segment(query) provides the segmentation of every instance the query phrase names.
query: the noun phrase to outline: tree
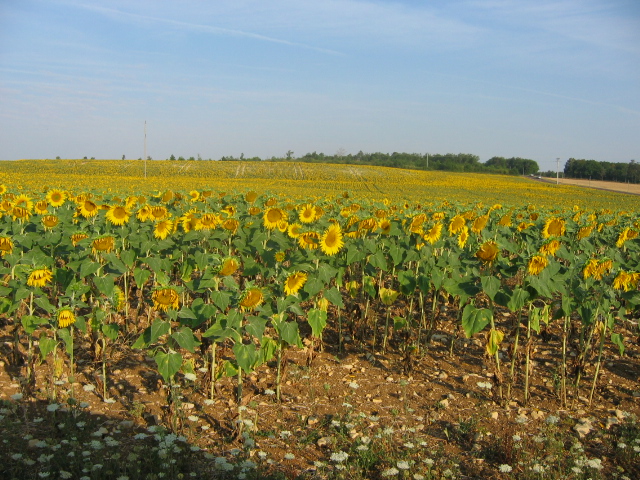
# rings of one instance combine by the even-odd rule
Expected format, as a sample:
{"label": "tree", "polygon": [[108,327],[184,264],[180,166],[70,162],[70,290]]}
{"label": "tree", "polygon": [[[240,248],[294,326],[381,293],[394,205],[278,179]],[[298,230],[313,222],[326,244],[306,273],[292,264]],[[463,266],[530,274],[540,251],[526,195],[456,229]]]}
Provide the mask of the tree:
{"label": "tree", "polygon": [[170,155],[169,160],[174,161],[177,159],[175,157],[172,153],[171,156]]}
{"label": "tree", "polygon": [[122,160],[125,160],[125,156],[124,153],[122,156]]}
{"label": "tree", "polygon": [[291,159],[294,153],[293,151],[289,150],[286,153],[286,157],[289,161]]}

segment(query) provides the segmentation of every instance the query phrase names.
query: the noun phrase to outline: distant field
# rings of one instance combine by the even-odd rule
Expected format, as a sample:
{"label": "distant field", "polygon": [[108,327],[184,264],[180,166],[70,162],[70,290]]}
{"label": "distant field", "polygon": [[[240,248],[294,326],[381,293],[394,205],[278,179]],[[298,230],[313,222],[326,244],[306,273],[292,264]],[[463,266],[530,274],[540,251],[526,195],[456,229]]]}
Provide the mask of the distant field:
{"label": "distant field", "polygon": [[640,184],[635,184],[616,182],[591,180],[579,179],[559,179],[559,182],[565,185],[570,185],[618,192],[636,195],[640,195]]}
{"label": "distant field", "polygon": [[184,191],[210,189],[219,193],[254,190],[284,197],[297,198],[313,196],[325,198],[339,196],[346,192],[353,197],[381,200],[420,202],[426,204],[439,204],[443,202],[473,202],[502,203],[506,205],[534,204],[541,207],[572,207],[636,209],[640,206],[640,199],[603,190],[590,191],[566,185],[558,185],[518,177],[482,174],[407,170],[356,165],[316,164],[292,162],[149,161],[145,162],[138,160],[131,161],[113,160],[23,160],[19,161],[0,161],[0,182],[30,191],[45,191],[49,188],[64,188],[72,191],[117,192],[121,194],[154,193],[167,190]]}

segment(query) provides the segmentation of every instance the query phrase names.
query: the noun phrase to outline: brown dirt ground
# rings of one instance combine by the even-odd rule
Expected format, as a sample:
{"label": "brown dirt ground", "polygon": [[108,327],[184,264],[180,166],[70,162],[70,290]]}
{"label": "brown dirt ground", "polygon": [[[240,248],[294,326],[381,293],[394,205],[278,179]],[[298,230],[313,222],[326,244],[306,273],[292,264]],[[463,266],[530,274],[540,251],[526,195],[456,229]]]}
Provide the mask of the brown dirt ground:
{"label": "brown dirt ground", "polygon": [[[636,184],[617,182],[582,179],[560,178],[559,177],[558,182],[565,185],[573,185],[581,187],[599,189],[636,195],[640,195],[640,184]],[[557,179],[544,177],[536,181],[544,181],[550,183],[555,183]]]}
{"label": "brown dirt ground", "polygon": [[[256,422],[257,449],[268,452],[271,458],[281,458],[290,450],[290,440],[280,437],[279,431],[291,431],[295,439],[308,438],[308,442],[298,444],[295,461],[274,465],[290,477],[313,470],[313,460],[328,458],[327,448],[320,445],[314,435],[322,422],[342,418],[347,408],[355,414],[364,413],[365,425],[358,431],[351,432],[354,438],[380,427],[393,427],[400,443],[408,431],[416,432],[431,446],[459,458],[471,478],[495,477],[496,464],[489,471],[471,451],[479,444],[518,432],[534,435],[544,427],[544,419],[550,414],[562,416],[570,430],[579,418],[593,417],[601,428],[616,409],[640,415],[640,354],[637,325],[627,324],[628,330],[623,330],[628,348],[623,357],[609,344],[592,405],[587,401],[596,361],[595,347],[588,358],[579,396],[569,390],[569,406],[563,409],[556,389],[560,362],[560,332],[557,323],[552,323],[537,338],[532,352],[531,401],[525,405],[523,398],[523,378],[524,350],[521,344],[517,359],[517,373],[511,399],[505,402],[499,398],[494,359],[485,355],[483,335],[467,340],[452,319],[441,318],[430,342],[424,344],[421,355],[407,356],[402,350],[403,340],[395,334],[386,353],[359,342],[357,331],[350,333],[344,318],[345,338],[342,351],[338,348],[338,337],[331,321],[324,335],[324,351],[315,353],[307,348],[287,350],[282,385],[282,402],[278,404],[268,390],[275,390],[275,366],[273,362],[262,366],[245,378],[242,405],[248,406],[245,415]],[[166,388],[156,370],[153,360],[127,347],[135,339],[134,335],[107,348],[110,361],[108,375],[109,395],[116,401],[111,405],[101,399],[100,363],[95,361],[91,344],[87,341],[76,341],[77,376],[75,385],[76,399],[90,403],[90,412],[116,419],[133,419],[140,429],[152,424],[170,424]],[[191,442],[219,456],[240,444],[233,436],[238,412],[234,379],[224,378],[217,383],[216,400],[205,403],[210,385],[206,373],[198,372],[198,379],[191,383],[185,381],[182,430]],[[25,345],[20,346],[21,354],[16,356],[13,350],[14,326],[0,319],[0,392],[4,399],[21,390],[19,383],[25,372],[23,360]],[[31,401],[34,405],[50,396],[51,363],[51,359],[37,367],[37,378]],[[469,419],[477,420],[477,431],[484,434],[465,443],[449,438],[448,432]],[[503,390],[506,390],[513,334],[508,334],[501,347]],[[512,332],[513,318],[507,311],[496,314],[501,329]],[[577,343],[573,340],[569,353],[571,372],[576,368]],[[489,392],[477,384],[490,381],[494,386]],[[194,357],[196,369],[203,366],[202,355]],[[219,359],[230,355],[230,350],[218,349]],[[85,385],[96,385],[95,391],[85,391]],[[188,415],[198,416],[197,422],[187,420]],[[528,422],[522,424],[515,419],[524,416]],[[380,325],[384,325],[384,316],[379,312]]]}

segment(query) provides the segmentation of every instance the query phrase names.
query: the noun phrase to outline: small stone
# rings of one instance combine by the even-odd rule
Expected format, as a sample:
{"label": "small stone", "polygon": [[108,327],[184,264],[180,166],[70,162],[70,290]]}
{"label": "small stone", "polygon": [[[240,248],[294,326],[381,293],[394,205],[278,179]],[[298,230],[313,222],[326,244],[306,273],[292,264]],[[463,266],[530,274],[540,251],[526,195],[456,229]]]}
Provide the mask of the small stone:
{"label": "small stone", "polygon": [[133,421],[129,420],[124,420],[119,423],[120,428],[129,429],[133,427],[134,423]]}
{"label": "small stone", "polygon": [[182,407],[186,410],[191,410],[195,408],[195,404],[186,402],[182,404]]}
{"label": "small stone", "polygon": [[310,416],[307,420],[307,424],[310,426],[315,425],[318,423],[319,423],[319,418],[314,416]]}
{"label": "small stone", "polygon": [[497,420],[499,417],[499,413],[496,411],[492,412],[491,412],[490,416],[493,420]]}
{"label": "small stone", "polygon": [[578,423],[572,429],[577,432],[582,439],[587,436],[593,428],[591,422],[586,418],[578,419]]}
{"label": "small stone", "polygon": [[328,447],[334,443],[335,439],[332,437],[326,436],[327,437],[322,437],[315,443],[320,447]]}
{"label": "small stone", "polygon": [[531,414],[531,416],[534,420],[538,420],[543,418],[546,415],[540,410],[534,409]]}
{"label": "small stone", "polygon": [[449,400],[447,399],[443,399],[438,402],[438,406],[445,409],[449,407]]}
{"label": "small stone", "polygon": [[392,382],[394,381],[392,376],[388,376],[386,379],[387,382]]}
{"label": "small stone", "polygon": [[620,420],[618,418],[614,417],[608,417],[606,421],[605,427],[608,431],[609,430],[611,426],[615,425],[620,423]]}
{"label": "small stone", "polygon": [[444,379],[448,378],[448,374],[446,372],[442,371],[441,371],[438,376],[439,379]]}

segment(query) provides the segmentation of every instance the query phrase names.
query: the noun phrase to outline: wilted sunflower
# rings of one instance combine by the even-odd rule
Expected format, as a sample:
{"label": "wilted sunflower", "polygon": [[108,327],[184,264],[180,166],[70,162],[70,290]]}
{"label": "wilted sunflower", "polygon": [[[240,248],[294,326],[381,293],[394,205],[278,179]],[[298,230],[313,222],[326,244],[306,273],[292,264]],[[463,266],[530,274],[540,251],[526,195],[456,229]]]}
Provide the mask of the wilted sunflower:
{"label": "wilted sunflower", "polygon": [[508,227],[512,226],[512,222],[511,213],[508,213],[501,217],[501,218],[498,223],[498,225],[506,227]]}
{"label": "wilted sunflower", "polygon": [[240,301],[240,306],[243,311],[247,311],[252,310],[256,308],[264,302],[264,297],[262,292],[260,288],[256,287],[252,287],[244,292]]}
{"label": "wilted sunflower", "polygon": [[468,227],[464,226],[462,230],[460,232],[458,236],[457,242],[459,247],[464,248],[468,240],[469,236],[469,232]]}
{"label": "wilted sunflower", "polygon": [[621,290],[628,291],[637,289],[638,283],[640,279],[640,273],[630,272],[626,272],[623,270],[621,270],[616,277],[613,282],[613,288],[617,290]]}
{"label": "wilted sunflower", "polygon": [[150,212],[150,219],[155,222],[155,221],[159,221],[163,220],[168,217],[169,213],[166,207],[159,205],[161,206],[155,206],[151,207]]}
{"label": "wilted sunflower", "polygon": [[413,217],[409,228],[410,232],[413,233],[422,235],[423,233],[423,225],[426,219],[426,215],[423,213]]}
{"label": "wilted sunflower", "polygon": [[235,234],[239,226],[240,225],[238,220],[232,218],[228,218],[230,219],[225,220],[222,225],[224,229],[232,233],[233,234]]}
{"label": "wilted sunflower", "polygon": [[257,216],[261,214],[262,212],[262,211],[259,207],[255,206],[251,206],[248,211],[249,215],[253,216]]}
{"label": "wilted sunflower", "polygon": [[629,228],[625,228],[619,235],[619,236],[616,243],[616,247],[621,249],[626,241],[637,237],[638,233],[635,231]]}
{"label": "wilted sunflower", "polygon": [[459,233],[465,225],[466,220],[464,216],[458,214],[453,217],[450,222],[448,227],[449,235],[453,236],[454,235]]}
{"label": "wilted sunflower", "polygon": [[34,287],[43,287],[51,281],[53,275],[51,270],[45,267],[45,268],[34,269],[30,274],[27,280],[27,285]]}
{"label": "wilted sunflower", "polygon": [[103,252],[108,253],[112,251],[115,247],[115,237],[107,235],[94,239],[92,243],[92,251],[95,255],[98,252]]}
{"label": "wilted sunflower", "polygon": [[556,239],[554,239],[549,241],[542,245],[539,249],[539,253],[543,255],[549,255],[553,256],[561,246],[561,242]]}
{"label": "wilted sunflower", "polygon": [[83,232],[80,232],[76,233],[71,236],[71,240],[74,247],[76,247],[79,242],[89,237],[89,235]]}
{"label": "wilted sunflower", "polygon": [[284,290],[287,295],[295,295],[304,285],[307,280],[307,274],[303,272],[295,272],[288,276],[286,280],[285,279]]}
{"label": "wilted sunflower", "polygon": [[287,220],[287,216],[285,212],[278,208],[270,208],[264,213],[263,218],[263,223],[264,227],[270,230],[277,228],[279,222],[283,220]]}
{"label": "wilted sunflower", "polygon": [[593,258],[588,261],[583,270],[583,276],[585,280],[592,277],[596,280],[601,280],[604,275],[610,272],[613,266],[613,262],[609,259],[605,259],[599,262],[598,260]]}
{"label": "wilted sunflower", "polygon": [[189,196],[190,202],[195,202],[199,200],[200,196],[200,192],[197,191],[197,190],[193,190],[189,192]]}
{"label": "wilted sunflower", "polygon": [[51,229],[57,226],[59,222],[59,218],[55,215],[46,215],[41,218],[41,220],[46,230],[47,229]]}
{"label": "wilted sunflower", "polygon": [[220,222],[219,218],[216,214],[212,213],[204,213],[200,218],[196,226],[196,230],[210,230],[215,229]]}
{"label": "wilted sunflower", "polygon": [[392,289],[388,289],[384,287],[380,287],[379,292],[378,292],[381,300],[384,304],[388,306],[392,305],[399,295],[399,292]]}
{"label": "wilted sunflower", "polygon": [[314,205],[310,204],[306,204],[301,207],[298,215],[299,219],[302,223],[313,223],[316,219],[316,213]]}
{"label": "wilted sunflower", "polygon": [[374,217],[370,217],[372,218],[367,218],[360,221],[359,224],[358,229],[360,232],[373,231],[378,227],[378,222],[376,218]]}
{"label": "wilted sunflower", "polygon": [[108,222],[118,226],[122,226],[128,222],[130,217],[130,211],[126,207],[118,205],[109,207],[105,215]]}
{"label": "wilted sunflower", "polygon": [[485,263],[490,264],[494,262],[498,255],[499,251],[498,244],[494,241],[487,241],[482,244],[476,253],[476,257]]}
{"label": "wilted sunflower", "polygon": [[276,198],[271,197],[265,202],[265,206],[268,207],[272,207],[277,204],[277,202]]}
{"label": "wilted sunflower", "polygon": [[317,232],[309,231],[311,232],[306,232],[299,235],[297,239],[298,243],[301,248],[308,249],[317,249],[319,246],[320,236]]}
{"label": "wilted sunflower", "polygon": [[88,199],[82,201],[78,206],[78,213],[83,217],[88,219],[93,217],[98,214],[99,208],[95,203]]}
{"label": "wilted sunflower", "polygon": [[17,220],[22,223],[29,221],[31,214],[27,208],[18,206],[14,206],[11,210],[11,214],[14,221]]}
{"label": "wilted sunflower", "polygon": [[164,311],[171,309],[173,310],[177,310],[179,306],[179,294],[174,288],[170,287],[161,287],[155,289],[152,294],[152,298],[154,309]]}
{"label": "wilted sunflower", "polygon": [[557,217],[553,217],[546,220],[542,233],[543,238],[548,238],[552,236],[561,236],[565,234],[565,223],[564,219]]}
{"label": "wilted sunflower", "polygon": [[158,222],[155,226],[154,231],[154,237],[162,240],[166,239],[168,235],[172,233],[174,228],[174,221],[167,219]]}
{"label": "wilted sunflower", "polygon": [[443,227],[442,223],[438,222],[427,232],[423,235],[423,239],[431,244],[433,244],[438,241],[441,237]]}
{"label": "wilted sunflower", "polygon": [[323,235],[321,239],[320,244],[321,249],[325,254],[329,255],[333,255],[339,252],[344,245],[342,232],[339,224],[331,224],[327,229]]}
{"label": "wilted sunflower", "polygon": [[598,260],[592,258],[587,262],[583,268],[583,277],[585,280],[591,277],[595,277],[597,273]]}
{"label": "wilted sunflower", "polygon": [[227,276],[232,275],[238,270],[239,266],[239,261],[235,258],[228,258],[223,261],[218,274],[222,276]]}
{"label": "wilted sunflower", "polygon": [[484,215],[477,217],[474,221],[472,225],[471,231],[476,234],[480,234],[487,224],[489,219],[489,215]]}
{"label": "wilted sunflower", "polygon": [[46,200],[43,200],[36,202],[34,206],[34,211],[39,215],[45,215],[48,213],[48,209],[47,211],[49,205],[47,201]]}
{"label": "wilted sunflower", "polygon": [[66,307],[59,310],[57,316],[58,324],[58,328],[65,328],[72,325],[76,322],[76,318],[73,312],[70,308]]}
{"label": "wilted sunflower", "polygon": [[581,227],[578,231],[577,235],[577,239],[580,240],[584,238],[586,238],[590,236],[594,228],[593,224],[592,226],[585,227]]}
{"label": "wilted sunflower", "polygon": [[4,256],[6,254],[11,254],[14,247],[14,245],[10,237],[0,237],[0,256]]}
{"label": "wilted sunflower", "polygon": [[534,255],[530,260],[528,264],[528,273],[531,275],[539,275],[548,265],[548,261],[546,256],[538,255]]}

